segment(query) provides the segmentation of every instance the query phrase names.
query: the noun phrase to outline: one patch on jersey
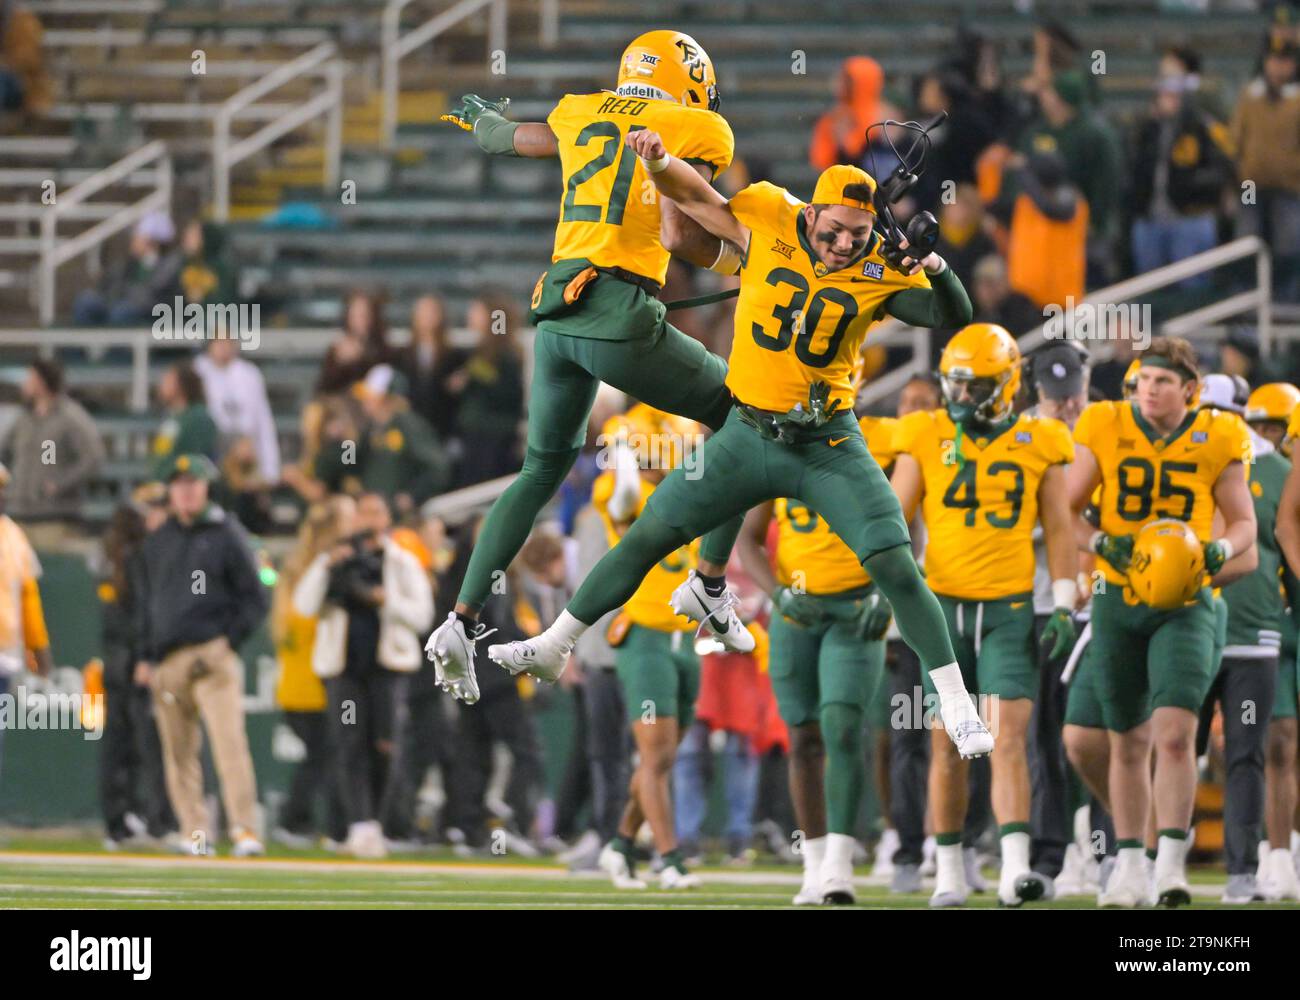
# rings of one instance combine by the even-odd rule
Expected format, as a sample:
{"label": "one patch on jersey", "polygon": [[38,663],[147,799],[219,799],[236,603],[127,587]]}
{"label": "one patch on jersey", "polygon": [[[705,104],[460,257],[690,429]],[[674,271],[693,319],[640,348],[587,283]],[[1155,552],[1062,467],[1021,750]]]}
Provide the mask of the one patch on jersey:
{"label": "one patch on jersey", "polygon": [[1125,449],[1132,450],[1135,446],[1135,440],[1131,439],[1119,438],[1117,441],[1117,448],[1122,450]]}
{"label": "one patch on jersey", "polygon": [[1208,432],[1204,431],[1193,431],[1191,437],[1192,443],[1206,443],[1208,439]]}
{"label": "one patch on jersey", "polygon": [[1032,433],[1028,431],[1017,431],[1015,437],[1016,444],[1029,444],[1032,440]]}
{"label": "one patch on jersey", "polygon": [[780,239],[776,239],[771,251],[777,253],[788,259],[792,259],[795,248],[794,246],[786,243]]}
{"label": "one patch on jersey", "polygon": [[867,277],[879,280],[883,279],[884,264],[877,262],[868,261],[864,263],[862,274]]}

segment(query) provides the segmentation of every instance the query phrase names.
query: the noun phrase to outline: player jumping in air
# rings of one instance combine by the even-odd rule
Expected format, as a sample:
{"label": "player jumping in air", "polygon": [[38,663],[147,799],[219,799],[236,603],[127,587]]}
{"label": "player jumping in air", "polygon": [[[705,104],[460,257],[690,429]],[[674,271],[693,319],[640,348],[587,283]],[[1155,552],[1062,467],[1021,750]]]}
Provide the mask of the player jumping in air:
{"label": "player jumping in air", "polygon": [[821,174],[810,205],[768,182],[748,186],[728,202],[686,164],[671,156],[659,135],[647,130],[628,137],[660,191],[715,235],[745,249],[727,384],[737,399],[724,427],[705,443],[695,478],[678,469],[666,478],[620,543],[596,565],[556,623],[532,641],[490,646],[489,655],[511,671],[557,678],[577,637],[608,610],[625,602],[654,563],[696,536],[771,498],[796,498],[818,513],[852,550],[892,606],[904,639],[914,648],[938,689],[944,724],[963,757],[987,754],[994,745],[965,688],[939,605],[918,571],[897,499],[869,451],[851,409],[853,365],[869,328],[888,314],[918,326],[963,326],[971,317],[969,298],[942,258],[932,252],[919,261],[903,255],[894,271],[880,254],[884,239],[875,231],[874,180],[858,167],[836,165]]}
{"label": "player jumping in air", "polygon": [[[701,229],[664,198],[645,200],[645,169],[623,140],[639,130],[654,130],[704,183],[727,168],[735,150],[731,130],[719,114],[715,72],[707,53],[689,35],[663,29],[642,34],[623,53],[615,91],[565,96],[544,122],[518,123],[502,117],[508,101],[491,102],[470,94],[446,119],[473,133],[477,145],[490,154],[560,159],[565,181],[551,264],[534,288],[530,318],[536,328],[526,456],[519,476],[492,506],[471,557],[455,608],[425,645],[441,685],[468,703],[479,699],[473,664],[475,642],[485,633],[475,619],[496,578],[521,548],[539,512],[560,486],[580,452],[598,385],[603,381],[656,408],[720,429],[732,405],[724,361],[665,321],[665,307],[657,298],[671,253],[724,274],[737,273],[739,251]],[[698,567],[673,595],[674,608],[696,621],[706,621],[725,646],[740,652],[753,650],[754,640],[734,612],[735,598],[724,582],[725,565],[741,523],[739,514],[703,539]]]}

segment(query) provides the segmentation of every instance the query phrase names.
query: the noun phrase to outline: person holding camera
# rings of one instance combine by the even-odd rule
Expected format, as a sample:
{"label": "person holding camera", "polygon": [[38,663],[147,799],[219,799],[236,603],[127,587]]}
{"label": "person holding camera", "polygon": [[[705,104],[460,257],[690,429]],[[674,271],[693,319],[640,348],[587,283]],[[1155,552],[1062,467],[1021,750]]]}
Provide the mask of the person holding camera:
{"label": "person holding camera", "polygon": [[347,850],[355,856],[373,858],[387,854],[380,821],[388,788],[400,788],[402,731],[406,722],[408,677],[419,668],[422,658],[422,637],[432,624],[433,597],[429,579],[416,557],[390,539],[391,515],[385,497],[372,491],[357,499],[354,534],[314,559],[300,579],[292,594],[295,613],[318,619],[311,660],[315,673],[325,681],[340,789],[348,822]]}

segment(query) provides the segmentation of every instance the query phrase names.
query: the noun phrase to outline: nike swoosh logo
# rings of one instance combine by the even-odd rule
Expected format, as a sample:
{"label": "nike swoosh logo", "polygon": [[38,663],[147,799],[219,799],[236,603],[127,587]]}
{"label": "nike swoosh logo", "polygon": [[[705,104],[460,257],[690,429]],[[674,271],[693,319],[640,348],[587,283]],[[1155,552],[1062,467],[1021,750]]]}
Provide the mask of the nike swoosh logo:
{"label": "nike swoosh logo", "polygon": [[832,447],[834,447],[846,440],[848,440],[848,436],[847,436],[836,439],[828,439],[828,444]]}
{"label": "nike swoosh logo", "polygon": [[691,596],[695,599],[697,604],[700,608],[703,615],[703,620],[707,621],[717,634],[721,635],[727,633],[728,629],[709,612],[709,609],[699,597],[699,596],[692,591]]}

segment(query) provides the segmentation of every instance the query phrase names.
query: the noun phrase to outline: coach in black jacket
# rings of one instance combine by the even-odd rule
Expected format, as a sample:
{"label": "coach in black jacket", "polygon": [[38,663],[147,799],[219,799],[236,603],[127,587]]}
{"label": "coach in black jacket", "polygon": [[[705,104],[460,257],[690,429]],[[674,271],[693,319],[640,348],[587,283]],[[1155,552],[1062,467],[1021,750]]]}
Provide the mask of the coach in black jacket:
{"label": "coach in black jacket", "polygon": [[256,785],[243,717],[243,665],[235,651],[265,617],[270,602],[259,578],[248,538],[235,518],[208,500],[208,485],[218,473],[206,456],[185,453],[174,460],[167,475],[171,517],[145,541],[136,622],[143,660],[137,671],[151,678],[168,788],[185,847],[201,853],[209,853],[211,829],[203,797],[199,721],[202,715],[218,774],[236,856],[263,853],[255,833]]}

